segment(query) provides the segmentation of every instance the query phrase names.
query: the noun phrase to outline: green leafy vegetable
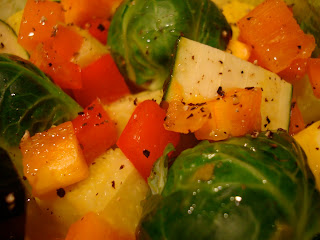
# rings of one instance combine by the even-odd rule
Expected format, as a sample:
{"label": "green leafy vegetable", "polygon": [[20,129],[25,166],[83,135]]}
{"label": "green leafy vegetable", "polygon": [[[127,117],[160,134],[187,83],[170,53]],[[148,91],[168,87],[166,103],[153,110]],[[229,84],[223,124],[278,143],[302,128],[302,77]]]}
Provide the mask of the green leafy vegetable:
{"label": "green leafy vegetable", "polygon": [[137,232],[138,239],[213,239],[218,240],[227,239],[238,240],[249,239],[269,240],[282,239],[310,240],[320,232],[320,197],[314,186],[314,181],[305,162],[305,155],[302,150],[290,136],[285,131],[279,131],[275,133],[269,132],[262,133],[256,138],[249,136],[231,139],[224,142],[209,143],[208,141],[201,142],[198,146],[183,152],[175,161],[169,171],[167,183],[161,195],[157,194],[147,199],[144,210],[144,214]]}
{"label": "green leafy vegetable", "polygon": [[47,78],[45,74],[32,64],[16,56],[5,54],[0,54],[0,146],[5,148],[9,146],[18,146],[20,141],[26,130],[29,130],[31,135],[45,130],[49,128],[53,125],[57,125],[65,121],[73,119],[81,109],[78,104]]}
{"label": "green leafy vegetable", "polygon": [[111,53],[121,72],[129,82],[136,84],[143,88],[152,89],[157,89],[161,88],[165,80],[170,75],[170,67],[172,63],[174,50],[177,39],[181,36],[195,40],[220,49],[225,49],[231,35],[231,29],[224,16],[214,3],[210,0],[157,0],[153,1],[145,0],[125,0],[116,12],[112,20],[108,34],[108,43]]}
{"label": "green leafy vegetable", "polygon": [[152,193],[153,194],[161,194],[166,183],[168,170],[168,155],[170,152],[175,150],[174,146],[170,143],[166,147],[163,154],[154,164],[149,178],[148,179],[148,183],[151,189]]}

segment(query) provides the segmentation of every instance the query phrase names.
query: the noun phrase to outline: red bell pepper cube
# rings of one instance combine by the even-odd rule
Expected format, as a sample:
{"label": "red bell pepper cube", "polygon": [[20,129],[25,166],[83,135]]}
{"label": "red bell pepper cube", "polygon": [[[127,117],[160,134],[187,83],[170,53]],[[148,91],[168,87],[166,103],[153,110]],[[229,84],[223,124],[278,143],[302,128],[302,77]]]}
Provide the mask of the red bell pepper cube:
{"label": "red bell pepper cube", "polygon": [[82,87],[81,73],[81,69],[78,65],[71,62],[72,57],[78,52],[83,42],[83,38],[70,27],[68,27],[61,25],[57,25],[55,33],[50,38],[45,40],[40,44],[36,48],[31,54],[30,60],[36,65],[43,71],[52,78],[53,81],[62,88],[67,89],[78,89]]}
{"label": "red bell pepper cube", "polygon": [[78,90],[73,90],[76,101],[82,106],[85,107],[92,102],[95,98],[100,98],[102,103],[109,103],[113,101],[118,99],[123,96],[130,93],[129,89],[125,82],[123,77],[119,71],[117,67],[110,54],[106,54],[94,62],[82,69],[82,80],[83,88]]}
{"label": "red bell pepper cube", "polygon": [[167,113],[157,103],[151,100],[146,100],[137,106],[130,119],[117,142],[118,146],[126,156],[130,160],[146,181],[149,176],[154,162],[162,155],[167,144],[171,143],[176,147],[180,139],[180,134],[178,133],[169,131],[164,128],[164,119]]}
{"label": "red bell pepper cube", "polygon": [[83,112],[79,112],[77,117],[72,121],[75,131],[75,133],[82,149],[86,160],[88,164],[94,161],[94,159],[100,155],[117,142],[117,132],[115,124],[111,119],[106,112],[98,99],[96,99],[93,103],[88,106]]}
{"label": "red bell pepper cube", "polygon": [[96,19],[92,19],[85,24],[84,27],[84,28],[88,30],[91,35],[98,40],[103,44],[106,45],[107,41],[108,31],[110,25],[110,21],[107,20],[102,18],[98,18]]}

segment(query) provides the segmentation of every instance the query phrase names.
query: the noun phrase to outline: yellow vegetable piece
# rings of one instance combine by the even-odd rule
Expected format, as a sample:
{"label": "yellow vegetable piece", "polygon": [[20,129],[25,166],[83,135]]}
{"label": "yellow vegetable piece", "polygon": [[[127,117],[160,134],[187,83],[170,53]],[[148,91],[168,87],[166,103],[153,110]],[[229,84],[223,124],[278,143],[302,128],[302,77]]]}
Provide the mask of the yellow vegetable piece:
{"label": "yellow vegetable piece", "polygon": [[89,173],[87,164],[84,158],[71,122],[67,122],[41,133],[37,133],[34,137],[30,137],[27,133],[24,137],[20,145],[23,157],[24,174],[32,187],[33,196],[42,196],[61,188],[60,195],[64,192],[63,188],[87,178]]}
{"label": "yellow vegetable piece", "polygon": [[244,60],[248,60],[250,56],[251,52],[251,47],[244,43],[240,42],[241,41],[231,39],[228,44],[226,51],[230,53],[235,56]]}
{"label": "yellow vegetable piece", "polygon": [[222,10],[227,20],[230,24],[232,29],[233,34],[232,39],[238,39],[239,34],[239,30],[236,23],[249,12],[254,8],[254,5],[249,4],[241,2],[237,0],[233,0],[222,6]]}
{"label": "yellow vegetable piece", "polygon": [[61,234],[66,234],[70,225],[79,219],[88,212],[93,212],[97,214],[112,225],[130,234],[134,234],[137,225],[140,219],[142,211],[141,202],[146,196],[148,189],[147,184],[132,164],[118,148],[114,150],[112,148],[100,156],[91,164],[89,168],[90,174],[88,178],[65,189],[66,195],[62,198],[56,196],[50,199],[36,199],[39,207],[47,218],[56,222]]}
{"label": "yellow vegetable piece", "polygon": [[299,143],[305,152],[307,156],[308,160],[308,164],[315,178],[318,190],[320,190],[320,121],[319,121],[315,123],[314,123],[294,136],[295,140]]}
{"label": "yellow vegetable piece", "polygon": [[9,17],[6,21],[14,30],[17,35],[19,34],[19,31],[22,18],[23,14],[23,10],[22,10],[20,11],[19,11]]}

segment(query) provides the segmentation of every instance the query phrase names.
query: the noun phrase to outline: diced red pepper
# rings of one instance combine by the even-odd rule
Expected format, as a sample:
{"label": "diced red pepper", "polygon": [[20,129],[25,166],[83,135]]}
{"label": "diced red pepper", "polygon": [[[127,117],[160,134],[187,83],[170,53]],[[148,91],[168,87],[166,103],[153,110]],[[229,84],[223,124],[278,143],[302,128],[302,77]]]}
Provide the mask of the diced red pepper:
{"label": "diced red pepper", "polygon": [[290,66],[278,73],[279,76],[284,79],[288,82],[290,83],[294,83],[296,81],[301,79],[307,72],[307,66],[308,58],[300,58],[293,61]]}
{"label": "diced red pepper", "polygon": [[82,78],[83,88],[78,90],[74,90],[74,95],[76,100],[80,105],[84,107],[91,103],[96,97],[100,98],[102,103],[109,103],[120,98],[121,97],[130,93],[130,92],[122,76],[117,67],[110,54],[106,54],[93,63],[82,69]]}
{"label": "diced red pepper", "polygon": [[32,52],[40,42],[50,38],[54,34],[56,30],[56,25],[60,22],[64,22],[64,16],[62,8],[59,3],[47,0],[46,1],[28,0],[24,9],[23,15],[21,23],[19,32],[18,41],[28,52]]}
{"label": "diced red pepper", "polygon": [[289,133],[290,135],[294,135],[296,134],[305,128],[305,125],[303,117],[298,107],[296,100],[293,100],[292,102],[291,111],[290,124],[289,129]]}
{"label": "diced red pepper", "polygon": [[119,147],[137,169],[146,181],[149,176],[154,162],[162,155],[164,150],[168,143],[172,143],[176,147],[180,138],[180,134],[166,130],[164,127],[164,120],[166,113],[157,103],[151,100],[146,100],[137,106],[130,119],[117,142]]}
{"label": "diced red pepper", "polygon": [[87,163],[91,163],[94,159],[100,155],[117,142],[117,132],[116,127],[114,123],[110,118],[97,98],[93,103],[88,106],[84,111],[79,113],[79,116],[72,121],[75,131],[77,137],[84,154]]}
{"label": "diced red pepper", "polygon": [[308,60],[307,68],[307,72],[313,91],[314,95],[318,98],[320,98],[320,58],[311,58],[309,59]]}
{"label": "diced red pepper", "polygon": [[37,47],[31,54],[30,60],[36,65],[43,71],[52,78],[53,81],[62,88],[67,89],[78,89],[82,87],[81,73],[81,69],[78,65],[71,62],[72,57],[78,52],[83,42],[83,38],[70,27],[66,27],[62,25],[57,25],[55,34],[50,37],[51,38],[44,40],[41,45],[40,43]]}
{"label": "diced red pepper", "polygon": [[84,28],[88,30],[90,34],[98,40],[103,44],[106,45],[107,41],[108,31],[110,25],[110,21],[100,18],[96,18],[98,19],[92,19],[85,24],[84,27]]}

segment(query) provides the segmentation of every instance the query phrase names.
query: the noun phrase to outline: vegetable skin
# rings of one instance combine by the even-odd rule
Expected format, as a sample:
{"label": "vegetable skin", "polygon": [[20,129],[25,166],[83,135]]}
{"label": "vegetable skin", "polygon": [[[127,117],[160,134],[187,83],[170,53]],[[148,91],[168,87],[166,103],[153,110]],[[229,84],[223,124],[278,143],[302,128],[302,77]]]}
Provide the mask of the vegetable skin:
{"label": "vegetable skin", "polygon": [[137,232],[137,239],[242,239],[300,239],[310,239],[320,232],[320,218],[318,213],[320,208],[319,195],[315,188],[315,184],[309,169],[306,164],[306,157],[299,145],[285,131],[272,132],[268,131],[254,137],[250,136],[234,138],[224,142],[211,143],[204,141],[194,148],[184,151],[175,161],[169,171],[166,185],[161,195],[152,195],[144,205],[144,214]]}

